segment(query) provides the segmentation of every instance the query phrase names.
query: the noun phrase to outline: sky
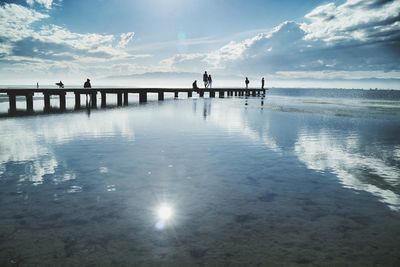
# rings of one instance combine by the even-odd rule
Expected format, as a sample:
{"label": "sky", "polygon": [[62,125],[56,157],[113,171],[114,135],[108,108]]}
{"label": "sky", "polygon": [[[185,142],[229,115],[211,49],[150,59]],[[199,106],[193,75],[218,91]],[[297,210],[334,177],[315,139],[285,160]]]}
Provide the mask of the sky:
{"label": "sky", "polygon": [[99,81],[111,76],[121,76],[151,72],[188,72],[201,74],[206,70],[214,74],[214,78],[225,77],[241,78],[247,76],[254,80],[264,76],[270,84],[294,87],[299,84],[321,87],[335,85],[346,87],[375,87],[400,89],[400,1],[396,0],[252,0],[141,0],[0,0],[0,84],[19,84],[65,80],[73,82],[84,80],[88,77]]}

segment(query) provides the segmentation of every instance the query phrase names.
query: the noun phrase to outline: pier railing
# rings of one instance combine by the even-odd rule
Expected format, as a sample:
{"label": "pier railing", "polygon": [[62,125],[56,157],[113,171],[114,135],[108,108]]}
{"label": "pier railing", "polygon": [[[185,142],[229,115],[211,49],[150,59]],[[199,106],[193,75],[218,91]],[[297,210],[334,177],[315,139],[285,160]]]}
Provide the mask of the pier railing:
{"label": "pier railing", "polygon": [[26,108],[27,112],[33,112],[33,98],[35,94],[43,94],[44,103],[44,111],[49,111],[51,107],[50,104],[50,100],[51,96],[58,96],[60,103],[60,110],[66,110],[66,93],[73,93],[75,96],[75,109],[81,109],[81,95],[86,95],[90,96],[90,104],[92,108],[97,108],[97,94],[101,94],[101,107],[107,107],[107,94],[113,94],[117,95],[117,106],[128,105],[129,94],[139,94],[139,103],[143,103],[147,102],[147,95],[150,93],[158,94],[158,100],[163,102],[165,93],[174,93],[175,98],[178,98],[179,93],[186,93],[189,98],[195,93],[196,93],[203,98],[206,92],[210,98],[214,98],[217,92],[219,98],[224,98],[226,93],[227,96],[258,96],[265,93],[265,89],[259,89],[251,88],[247,89],[233,88],[201,88],[197,89],[179,88],[93,88],[87,89],[77,88],[55,89],[47,89],[43,88],[33,89],[20,88],[4,89],[0,88],[0,94],[7,94],[9,101],[9,113],[14,113],[17,109],[16,102],[17,96],[24,96],[26,100]]}

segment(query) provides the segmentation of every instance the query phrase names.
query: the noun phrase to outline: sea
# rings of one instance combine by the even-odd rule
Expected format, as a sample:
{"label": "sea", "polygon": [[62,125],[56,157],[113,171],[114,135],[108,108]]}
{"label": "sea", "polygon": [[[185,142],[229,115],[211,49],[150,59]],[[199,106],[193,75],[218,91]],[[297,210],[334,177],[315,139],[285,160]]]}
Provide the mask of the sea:
{"label": "sea", "polygon": [[67,95],[67,111],[57,111],[58,98],[52,97],[51,102],[55,109],[48,113],[43,112],[43,97],[37,93],[34,99],[34,114],[26,114],[24,98],[18,98],[18,114],[8,114],[8,99],[6,95],[0,96],[0,266],[293,266],[400,266],[400,91],[379,90],[313,89],[269,89],[265,96],[215,98],[180,95],[175,99],[173,94],[166,94],[165,101],[158,101],[154,94],[146,104],[139,104],[136,96],[131,96],[129,106],[117,107],[117,100],[110,95],[108,108],[86,108],[84,95],[81,110],[74,110],[74,95]]}

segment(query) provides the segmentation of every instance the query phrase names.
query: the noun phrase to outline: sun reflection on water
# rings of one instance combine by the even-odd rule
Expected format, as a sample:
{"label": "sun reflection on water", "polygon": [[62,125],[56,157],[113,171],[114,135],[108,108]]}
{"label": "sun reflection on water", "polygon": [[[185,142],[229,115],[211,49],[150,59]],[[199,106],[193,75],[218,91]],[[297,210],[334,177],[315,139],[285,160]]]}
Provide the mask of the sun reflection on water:
{"label": "sun reflection on water", "polygon": [[155,226],[157,230],[163,230],[172,219],[174,214],[174,212],[172,206],[166,203],[162,203],[156,210],[157,222]]}

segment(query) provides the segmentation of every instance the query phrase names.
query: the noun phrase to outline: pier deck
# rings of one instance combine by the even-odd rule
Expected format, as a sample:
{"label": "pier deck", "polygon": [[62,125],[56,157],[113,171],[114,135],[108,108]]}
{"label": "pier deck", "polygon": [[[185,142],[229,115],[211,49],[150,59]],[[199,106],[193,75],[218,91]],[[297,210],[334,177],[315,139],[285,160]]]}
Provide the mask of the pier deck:
{"label": "pier deck", "polygon": [[97,94],[101,94],[101,107],[107,107],[107,94],[117,94],[117,106],[128,105],[129,94],[139,94],[139,103],[143,103],[147,102],[147,93],[154,93],[158,94],[158,100],[160,101],[164,100],[164,93],[174,93],[175,98],[178,98],[179,93],[187,93],[187,97],[192,97],[193,93],[197,93],[200,97],[204,97],[204,93],[208,93],[209,97],[214,98],[217,92],[220,99],[226,96],[255,96],[265,94],[265,89],[259,89],[251,88],[247,89],[243,88],[201,88],[197,89],[185,88],[93,88],[89,89],[77,88],[54,89],[38,88],[29,89],[23,88],[0,88],[0,94],[7,94],[9,99],[9,113],[13,113],[17,111],[16,104],[16,100],[17,96],[24,96],[26,99],[26,108],[27,112],[33,112],[33,96],[36,94],[42,94],[44,98],[44,111],[50,111],[50,96],[58,96],[60,103],[60,110],[66,110],[66,93],[73,93],[75,96],[75,109],[81,108],[81,95],[89,95],[91,100],[90,104],[92,108],[97,108]]}

